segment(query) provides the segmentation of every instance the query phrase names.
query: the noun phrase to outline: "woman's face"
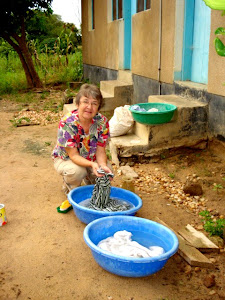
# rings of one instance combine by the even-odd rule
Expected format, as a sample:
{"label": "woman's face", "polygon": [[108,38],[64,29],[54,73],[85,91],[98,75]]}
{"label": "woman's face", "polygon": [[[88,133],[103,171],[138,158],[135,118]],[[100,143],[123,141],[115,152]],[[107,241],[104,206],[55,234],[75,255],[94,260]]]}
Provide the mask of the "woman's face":
{"label": "woman's face", "polygon": [[78,107],[78,113],[80,120],[84,120],[88,121],[89,120],[91,121],[96,114],[97,114],[99,106],[99,104],[98,100],[94,99],[90,97],[82,96],[80,99],[80,101]]}

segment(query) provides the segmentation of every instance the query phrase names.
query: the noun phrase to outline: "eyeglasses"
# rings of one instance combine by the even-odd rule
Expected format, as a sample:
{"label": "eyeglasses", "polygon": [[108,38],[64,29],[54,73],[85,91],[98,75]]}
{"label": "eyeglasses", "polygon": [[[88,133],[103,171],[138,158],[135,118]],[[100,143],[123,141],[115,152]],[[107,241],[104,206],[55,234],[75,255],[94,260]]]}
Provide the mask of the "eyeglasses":
{"label": "eyeglasses", "polygon": [[90,100],[85,99],[81,101],[80,102],[80,103],[86,106],[90,105],[95,108],[98,108],[99,104],[97,101],[93,102],[88,101]]}

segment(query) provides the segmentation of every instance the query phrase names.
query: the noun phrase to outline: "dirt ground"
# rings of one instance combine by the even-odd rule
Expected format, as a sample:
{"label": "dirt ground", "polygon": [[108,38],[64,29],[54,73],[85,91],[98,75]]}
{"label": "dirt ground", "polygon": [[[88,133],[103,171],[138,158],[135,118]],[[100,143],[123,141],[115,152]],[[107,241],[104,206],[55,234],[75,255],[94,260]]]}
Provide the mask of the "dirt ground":
{"label": "dirt ground", "polygon": [[[62,183],[60,176],[55,172],[50,155],[56,141],[57,127],[57,122],[45,125],[14,127],[10,121],[18,109],[18,105],[14,104],[4,97],[0,102],[0,154],[0,203],[5,204],[8,223],[0,228],[0,249],[1,257],[0,280],[0,300],[22,299],[43,300],[47,299],[106,300],[128,300],[225,299],[225,258],[223,245],[219,254],[209,253],[205,255],[215,264],[213,269],[191,267],[177,254],[170,258],[164,268],[156,274],[143,278],[125,278],[114,275],[102,269],[94,260],[89,249],[83,239],[83,232],[85,225],[78,220],[72,210],[66,214],[60,214],[55,210],[66,198],[61,189]],[[139,178],[135,182],[136,193],[143,199],[143,206],[136,216],[151,219],[158,217],[176,230],[190,224],[197,229],[202,230],[202,223],[198,215],[199,211],[207,208],[217,218],[225,216],[225,181],[225,168],[224,143],[217,141],[211,141],[206,149],[201,150],[185,149],[178,151],[168,151],[159,158],[137,163],[129,162],[132,168],[139,174]],[[187,177],[199,181],[203,188],[203,196],[186,200],[171,196],[179,192]],[[120,171],[116,167],[113,186],[121,186],[123,177]],[[206,283],[215,276],[215,281],[210,288]],[[220,188],[215,189],[215,185]]]}

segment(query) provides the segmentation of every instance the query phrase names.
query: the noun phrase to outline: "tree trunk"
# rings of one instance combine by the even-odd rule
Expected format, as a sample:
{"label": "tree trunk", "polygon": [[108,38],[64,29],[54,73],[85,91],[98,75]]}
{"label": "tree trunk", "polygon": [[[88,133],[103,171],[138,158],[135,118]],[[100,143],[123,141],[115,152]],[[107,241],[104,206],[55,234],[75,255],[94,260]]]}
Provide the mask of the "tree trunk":
{"label": "tree trunk", "polygon": [[38,88],[42,88],[43,86],[42,82],[41,81],[37,72],[36,72],[32,58],[27,46],[26,41],[25,43],[22,39],[19,45],[21,50],[22,58],[21,56],[21,61],[23,65],[25,64],[24,68],[28,85],[30,87],[34,88],[34,87]]}
{"label": "tree trunk", "polygon": [[3,37],[15,50],[18,54],[25,72],[26,77],[28,86],[28,88],[42,88],[43,86],[38,74],[35,69],[33,61],[30,53],[28,49],[26,41],[25,34],[24,20],[22,20],[21,31],[21,37],[14,33],[10,36],[5,34]]}

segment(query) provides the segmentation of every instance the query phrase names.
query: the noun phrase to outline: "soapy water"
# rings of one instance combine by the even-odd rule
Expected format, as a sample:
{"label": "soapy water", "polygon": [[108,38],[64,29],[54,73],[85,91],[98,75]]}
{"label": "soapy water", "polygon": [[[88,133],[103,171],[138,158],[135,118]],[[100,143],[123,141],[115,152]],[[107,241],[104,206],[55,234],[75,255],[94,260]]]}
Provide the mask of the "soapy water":
{"label": "soapy water", "polygon": [[138,105],[134,105],[133,104],[132,109],[136,111],[147,112],[157,112],[160,111],[156,108],[151,108],[147,110],[143,108],[142,108]]}
{"label": "soapy water", "polygon": [[162,255],[165,251],[162,247],[154,245],[152,245],[148,247],[144,246],[136,241],[132,240],[132,233],[125,230],[121,230],[123,231],[117,231],[114,235],[102,240],[98,243],[98,247],[104,250],[120,256],[130,257],[141,258],[154,257]]}
{"label": "soapy water", "polygon": [[104,208],[99,208],[95,206],[91,203],[91,198],[89,198],[80,202],[79,205],[90,209],[101,211],[124,211],[129,210],[135,207],[133,204],[126,200],[124,200],[114,197],[110,197],[109,201],[107,203]]}

